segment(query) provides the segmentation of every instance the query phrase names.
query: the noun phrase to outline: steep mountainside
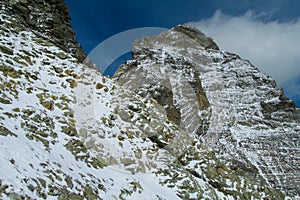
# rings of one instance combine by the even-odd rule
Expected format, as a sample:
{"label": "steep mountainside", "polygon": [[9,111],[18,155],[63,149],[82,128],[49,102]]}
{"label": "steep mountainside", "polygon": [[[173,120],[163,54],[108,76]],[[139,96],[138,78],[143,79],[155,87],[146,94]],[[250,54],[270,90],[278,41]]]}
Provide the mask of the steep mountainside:
{"label": "steep mountainside", "polygon": [[7,199],[205,199],[283,199],[288,196],[295,199],[299,198],[299,111],[291,101],[285,98],[272,79],[261,73],[248,62],[232,54],[220,51],[213,41],[191,27],[179,26],[156,37],[144,39],[134,44],[133,58],[120,68],[114,79],[102,76],[100,70],[80,64],[85,55],[77,43],[69,22],[68,10],[62,0],[49,1],[43,0],[5,0],[0,2],[0,150],[0,199]]}
{"label": "steep mountainside", "polygon": [[299,194],[300,182],[299,170],[300,140],[300,113],[294,102],[284,97],[283,91],[277,87],[274,80],[261,72],[248,61],[228,52],[222,52],[212,40],[197,30],[185,25],[181,25],[157,36],[136,41],[133,48],[133,59],[121,66],[114,78],[122,85],[144,97],[154,98],[166,111],[168,118],[184,130],[193,135],[207,147],[226,159],[241,162],[251,170],[251,174],[257,174],[273,187],[291,194]]}
{"label": "steep mountainside", "polygon": [[300,185],[299,167],[300,143],[299,129],[300,113],[294,102],[284,97],[283,91],[277,87],[274,80],[261,72],[248,61],[240,58],[236,55],[220,51],[214,42],[195,29],[187,26],[178,26],[156,37],[145,38],[133,45],[133,59],[122,66],[115,75],[115,79],[122,85],[145,97],[151,97],[157,100],[159,104],[163,106],[166,111],[168,118],[184,130],[196,136],[207,148],[212,149],[221,157],[240,163],[251,170],[251,175],[257,174],[273,187],[292,194],[298,194]]}

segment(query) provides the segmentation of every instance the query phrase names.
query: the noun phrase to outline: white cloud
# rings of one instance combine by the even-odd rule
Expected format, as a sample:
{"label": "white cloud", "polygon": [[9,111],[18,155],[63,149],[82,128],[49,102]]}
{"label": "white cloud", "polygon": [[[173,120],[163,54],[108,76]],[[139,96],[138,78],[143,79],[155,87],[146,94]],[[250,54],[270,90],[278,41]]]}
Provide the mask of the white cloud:
{"label": "white cloud", "polygon": [[[273,77],[279,85],[287,87],[288,83],[300,77],[300,19],[289,22],[282,23],[277,21],[273,21],[265,23],[260,20],[262,15],[257,15],[250,11],[241,16],[229,16],[224,14],[220,11],[216,11],[216,13],[210,18],[195,22],[190,23],[209,36],[213,38],[222,50],[224,50],[236,53],[242,57],[249,60],[262,71]],[[300,92],[300,85],[295,86],[295,83],[292,88],[297,88]]]}

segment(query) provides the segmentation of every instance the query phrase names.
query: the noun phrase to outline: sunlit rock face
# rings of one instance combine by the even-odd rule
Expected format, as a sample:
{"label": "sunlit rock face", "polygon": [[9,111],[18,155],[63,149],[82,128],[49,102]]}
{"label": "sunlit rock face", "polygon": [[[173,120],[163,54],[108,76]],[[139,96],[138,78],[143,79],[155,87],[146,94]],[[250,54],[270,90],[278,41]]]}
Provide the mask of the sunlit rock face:
{"label": "sunlit rock face", "polygon": [[179,125],[179,127],[198,138],[208,148],[229,159],[237,160],[252,168],[253,172],[261,176],[273,187],[288,193],[299,194],[299,170],[300,140],[299,131],[299,111],[294,102],[284,97],[283,91],[277,87],[275,82],[272,78],[261,72],[247,60],[242,59],[237,55],[221,51],[211,38],[206,37],[203,33],[189,26],[180,25],[155,37],[144,38],[140,41],[135,41],[133,45],[133,59],[122,65],[114,76],[118,83],[143,96],[154,98],[163,106],[170,120]]}
{"label": "sunlit rock face", "polygon": [[134,43],[132,59],[121,66],[113,78],[104,77],[98,69],[81,64],[84,54],[75,39],[75,35],[70,26],[68,10],[62,0],[49,1],[43,0],[6,0],[0,2],[0,165],[0,199],[264,199],[282,199],[288,196],[296,199],[299,192],[299,110],[283,93],[276,85],[273,79],[261,73],[247,61],[240,58],[236,55],[220,51],[214,41],[192,27],[180,25],[155,37],[145,38]]}

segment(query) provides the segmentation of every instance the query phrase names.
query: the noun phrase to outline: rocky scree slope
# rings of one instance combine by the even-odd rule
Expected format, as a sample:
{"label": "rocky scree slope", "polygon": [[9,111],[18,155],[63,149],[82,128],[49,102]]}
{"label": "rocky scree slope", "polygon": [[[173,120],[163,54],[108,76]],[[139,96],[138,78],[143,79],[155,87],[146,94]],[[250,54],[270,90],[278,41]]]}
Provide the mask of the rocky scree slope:
{"label": "rocky scree slope", "polygon": [[[0,176],[0,199],[203,199],[259,199],[263,198],[278,199],[297,194],[284,190],[275,190],[254,167],[239,157],[235,159],[224,154],[218,153],[209,145],[205,144],[197,123],[209,134],[210,120],[214,115],[213,104],[203,82],[199,81],[195,75],[190,81],[187,73],[182,73],[192,87],[185,91],[181,101],[169,85],[157,85],[158,91],[167,91],[165,96],[161,95],[150,84],[149,89],[136,93],[131,92],[111,79],[102,76],[99,70],[85,66],[80,63],[82,52],[75,41],[73,34],[59,37],[48,28],[48,21],[64,13],[68,20],[67,11],[62,1],[2,1],[0,17],[0,79],[1,83],[0,104],[0,161],[1,165]],[[201,117],[182,114],[182,109],[176,102],[183,103],[189,96],[198,103],[193,103]],[[29,18],[25,20],[15,11],[16,7],[29,8]],[[273,101],[264,103],[265,110],[272,110],[281,105]],[[197,122],[192,125],[184,122],[186,116]],[[186,27],[184,35],[190,35],[194,30]],[[66,22],[58,21],[59,26],[71,26]],[[215,47],[210,39],[206,47],[210,48]],[[290,102],[282,97],[286,102],[286,109],[290,108]],[[209,51],[200,45],[199,49],[203,52]],[[197,35],[198,43],[204,36]],[[47,18],[44,18],[43,12],[48,13]],[[183,86],[189,86],[186,82],[182,81]],[[39,11],[33,16],[33,10]],[[293,119],[288,124],[292,127]],[[44,8],[40,5],[50,5]],[[191,90],[196,97],[190,94]],[[197,74],[193,69],[191,73]],[[295,144],[294,149],[299,148]]]}
{"label": "rocky scree slope", "polygon": [[[1,59],[0,68],[1,91],[0,102],[0,138],[1,152],[0,193],[1,199],[133,199],[178,198],[175,190],[162,185],[154,173],[146,174],[146,172],[156,168],[163,159],[170,158],[147,138],[141,129],[136,125],[122,121],[115,112],[115,107],[125,100],[123,113],[134,114],[134,110],[139,109],[143,110],[143,114],[136,118],[137,123],[151,115],[154,125],[147,127],[151,131],[159,125],[165,129],[164,133],[169,134],[177,131],[177,127],[167,122],[164,116],[155,113],[155,108],[152,101],[141,97],[125,90],[101,75],[99,70],[92,69],[79,63],[80,57],[68,51],[77,44],[72,42],[74,35],[68,36],[69,38],[59,38],[53,33],[47,33],[48,29],[47,22],[43,17],[42,12],[36,16],[39,24],[39,30],[34,29],[31,23],[24,21],[20,23],[19,13],[11,10],[13,6],[29,8],[33,10],[41,8],[41,5],[48,5],[47,1],[1,1],[0,55]],[[61,6],[56,6],[53,10],[46,8],[50,18],[55,18],[65,7],[62,1],[57,1]],[[66,47],[62,48],[58,45],[64,40],[68,42]],[[157,157],[163,157],[161,161],[157,161]],[[141,171],[139,175],[132,174]]]}

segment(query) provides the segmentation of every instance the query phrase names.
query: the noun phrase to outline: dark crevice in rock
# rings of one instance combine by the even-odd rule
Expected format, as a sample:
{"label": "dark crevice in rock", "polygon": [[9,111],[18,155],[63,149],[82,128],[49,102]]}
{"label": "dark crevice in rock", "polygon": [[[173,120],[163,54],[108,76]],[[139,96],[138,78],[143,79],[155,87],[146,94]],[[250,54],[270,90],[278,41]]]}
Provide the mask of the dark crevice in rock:
{"label": "dark crevice in rock", "polygon": [[177,108],[174,104],[173,98],[173,94],[172,90],[162,85],[156,84],[152,84],[147,87],[148,88],[143,87],[138,89],[140,90],[136,91],[136,93],[137,93],[143,97],[146,97],[155,99],[158,103],[159,104],[165,108],[167,115],[168,119],[178,125],[180,125],[181,118],[181,114],[179,108]]}
{"label": "dark crevice in rock", "polygon": [[157,136],[152,136],[148,137],[152,142],[157,144],[159,148],[163,148],[167,146],[168,144],[163,142],[160,140],[159,140]]}
{"label": "dark crevice in rock", "polygon": [[[210,107],[210,104],[208,100],[204,91],[203,90],[201,82],[199,78],[196,78],[193,82],[189,82],[192,87],[193,88],[196,95],[198,99],[199,104],[199,108],[202,110],[206,109]],[[195,73],[194,77],[199,77],[199,74],[197,73]]]}
{"label": "dark crevice in rock", "polygon": [[181,120],[181,115],[180,110],[173,105],[170,105],[172,106],[166,108],[167,116],[169,120],[174,122],[175,124],[179,125]]}
{"label": "dark crevice in rock", "polygon": [[203,179],[205,182],[206,180],[207,179],[194,170],[190,169],[188,169],[186,170],[194,176],[200,179]]}

